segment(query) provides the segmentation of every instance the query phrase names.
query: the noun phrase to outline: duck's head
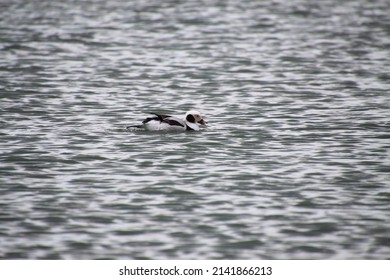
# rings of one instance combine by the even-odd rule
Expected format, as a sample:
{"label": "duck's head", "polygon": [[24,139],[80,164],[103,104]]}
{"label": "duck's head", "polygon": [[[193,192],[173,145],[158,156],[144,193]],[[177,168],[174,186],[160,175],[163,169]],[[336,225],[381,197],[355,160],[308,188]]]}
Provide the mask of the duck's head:
{"label": "duck's head", "polygon": [[200,113],[197,111],[188,111],[186,114],[185,119],[187,124],[190,128],[195,130],[199,130],[198,124],[205,125],[208,123],[202,118]]}

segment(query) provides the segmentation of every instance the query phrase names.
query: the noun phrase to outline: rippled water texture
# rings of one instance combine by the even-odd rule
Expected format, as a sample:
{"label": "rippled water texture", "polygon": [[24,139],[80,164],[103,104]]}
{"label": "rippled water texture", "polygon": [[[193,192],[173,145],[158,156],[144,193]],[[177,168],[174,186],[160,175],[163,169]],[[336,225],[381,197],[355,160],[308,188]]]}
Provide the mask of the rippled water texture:
{"label": "rippled water texture", "polygon": [[[0,4],[0,258],[5,259],[204,259],[387,259],[390,255],[390,3],[386,0],[268,1],[172,1],[118,0],[108,1],[4,0]],[[210,125],[198,133],[153,133],[125,130],[126,125],[137,124],[152,111],[180,115],[192,107],[201,111]]]}

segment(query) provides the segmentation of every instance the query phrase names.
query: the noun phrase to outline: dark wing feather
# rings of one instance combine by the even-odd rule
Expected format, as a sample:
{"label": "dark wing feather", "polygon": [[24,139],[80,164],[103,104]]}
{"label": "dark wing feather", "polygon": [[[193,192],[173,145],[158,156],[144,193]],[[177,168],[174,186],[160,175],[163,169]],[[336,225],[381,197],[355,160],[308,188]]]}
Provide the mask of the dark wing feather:
{"label": "dark wing feather", "polygon": [[150,114],[152,114],[156,116],[160,121],[163,121],[165,118],[172,117],[168,115],[159,114],[151,112]]}
{"label": "dark wing feather", "polygon": [[168,118],[166,118],[162,121],[164,122],[170,124],[168,125],[176,126],[180,126],[184,127],[184,125],[176,120]]}
{"label": "dark wing feather", "polygon": [[150,114],[152,114],[156,116],[157,117],[150,117],[146,118],[143,122],[143,124],[148,123],[148,122],[154,120],[159,121],[161,122],[165,120],[163,119],[170,117],[169,115],[164,115],[151,112]]}

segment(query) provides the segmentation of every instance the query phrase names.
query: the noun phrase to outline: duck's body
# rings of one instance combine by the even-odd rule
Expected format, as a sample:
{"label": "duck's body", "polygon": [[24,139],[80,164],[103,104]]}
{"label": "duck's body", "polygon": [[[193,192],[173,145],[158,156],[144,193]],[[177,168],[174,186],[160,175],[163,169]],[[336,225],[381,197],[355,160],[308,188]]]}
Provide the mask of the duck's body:
{"label": "duck's body", "polygon": [[152,113],[156,116],[154,117],[149,117],[145,119],[142,123],[144,128],[149,131],[182,131],[189,130],[187,126],[186,122],[179,118],[171,116]]}
{"label": "duck's body", "polygon": [[184,118],[153,113],[154,117],[149,117],[142,121],[142,125],[133,126],[129,126],[126,128],[143,128],[149,131],[181,131],[194,130],[196,131],[200,129],[198,124],[205,125],[207,124],[201,117],[199,112],[195,111],[190,111],[186,113]]}

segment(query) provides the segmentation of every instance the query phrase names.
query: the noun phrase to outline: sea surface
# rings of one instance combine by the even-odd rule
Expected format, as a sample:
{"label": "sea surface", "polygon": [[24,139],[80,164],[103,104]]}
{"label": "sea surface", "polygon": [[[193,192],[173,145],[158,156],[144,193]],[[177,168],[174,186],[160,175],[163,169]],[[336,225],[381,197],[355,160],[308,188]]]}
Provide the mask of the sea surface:
{"label": "sea surface", "polygon": [[[0,5],[0,259],[390,259],[390,0],[325,1],[185,0],[84,0],[1,0]],[[180,115],[191,109],[199,110],[209,125],[198,132],[162,133],[126,130],[126,126],[139,124],[151,112]]]}

